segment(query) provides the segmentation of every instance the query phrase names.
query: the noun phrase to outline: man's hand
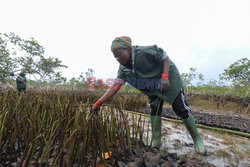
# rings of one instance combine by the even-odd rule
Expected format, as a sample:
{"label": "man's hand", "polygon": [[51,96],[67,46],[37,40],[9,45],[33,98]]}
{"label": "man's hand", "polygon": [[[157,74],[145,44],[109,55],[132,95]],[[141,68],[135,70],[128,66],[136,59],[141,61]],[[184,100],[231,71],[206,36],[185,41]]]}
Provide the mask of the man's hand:
{"label": "man's hand", "polygon": [[90,111],[91,115],[93,112],[93,114],[97,114],[99,110],[99,108],[102,104],[103,103],[99,100],[97,100],[97,101],[92,107]]}
{"label": "man's hand", "polygon": [[98,114],[98,113],[100,109],[99,107],[95,108],[91,108],[90,113],[91,114]]}
{"label": "man's hand", "polygon": [[169,78],[169,74],[167,73],[162,73],[162,75],[161,79],[159,83],[159,88],[160,88],[162,93],[166,93],[169,89],[170,87]]}
{"label": "man's hand", "polygon": [[159,88],[160,88],[162,93],[165,93],[169,90],[170,86],[169,80],[163,79],[161,79],[159,84]]}

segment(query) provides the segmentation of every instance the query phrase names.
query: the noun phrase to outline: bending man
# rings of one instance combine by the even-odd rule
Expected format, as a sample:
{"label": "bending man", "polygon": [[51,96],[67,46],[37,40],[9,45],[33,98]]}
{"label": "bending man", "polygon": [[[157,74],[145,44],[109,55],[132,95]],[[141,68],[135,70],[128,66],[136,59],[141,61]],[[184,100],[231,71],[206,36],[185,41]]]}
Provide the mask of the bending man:
{"label": "bending man", "polygon": [[120,64],[117,78],[114,83],[106,92],[92,107],[92,111],[94,111],[105,102],[116,94],[121,87],[121,85],[127,82],[148,96],[151,109],[151,114],[152,140],[152,147],[159,147],[161,143],[161,115],[163,103],[165,101],[172,105],[172,107],[177,116],[181,117],[193,140],[196,152],[205,155],[206,153],[206,149],[198,132],[194,118],[186,101],[184,95],[182,81],[178,70],[174,63],[169,58],[165,51],[161,48],[155,45],[151,46],[133,46],[130,38],[126,36],[116,37],[112,42],[111,49],[116,59]]}

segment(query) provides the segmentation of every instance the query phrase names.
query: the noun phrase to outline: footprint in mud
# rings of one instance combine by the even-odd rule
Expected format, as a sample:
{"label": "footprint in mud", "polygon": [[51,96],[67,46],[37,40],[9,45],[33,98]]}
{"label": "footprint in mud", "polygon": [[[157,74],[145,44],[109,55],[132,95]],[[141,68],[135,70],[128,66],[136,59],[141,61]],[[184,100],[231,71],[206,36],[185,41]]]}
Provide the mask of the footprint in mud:
{"label": "footprint in mud", "polygon": [[179,139],[175,139],[174,142],[173,146],[175,147],[173,148],[180,149],[184,146],[183,145],[182,143]]}
{"label": "footprint in mud", "polygon": [[172,129],[168,127],[164,127],[162,131],[162,136],[167,136],[173,134]]}
{"label": "footprint in mud", "polygon": [[182,134],[182,132],[180,131],[176,131],[176,134]]}
{"label": "footprint in mud", "polygon": [[185,143],[185,146],[188,147],[193,147],[195,145],[192,143]]}

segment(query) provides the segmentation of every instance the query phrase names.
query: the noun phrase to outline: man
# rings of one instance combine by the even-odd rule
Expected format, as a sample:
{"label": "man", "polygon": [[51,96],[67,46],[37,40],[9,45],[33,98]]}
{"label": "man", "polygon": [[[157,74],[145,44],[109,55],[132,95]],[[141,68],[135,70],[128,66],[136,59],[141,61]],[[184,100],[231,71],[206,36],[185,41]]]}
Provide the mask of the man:
{"label": "man", "polygon": [[17,86],[17,90],[20,92],[27,90],[26,89],[26,81],[27,83],[26,79],[24,71],[23,73],[22,71],[16,79]]}
{"label": "man", "polygon": [[92,107],[92,113],[100,106],[116,94],[121,87],[121,85],[127,82],[148,96],[151,109],[151,114],[152,140],[152,147],[159,147],[161,142],[161,115],[163,103],[165,101],[172,105],[172,107],[176,114],[183,119],[183,121],[193,140],[196,152],[205,155],[206,153],[206,149],[198,132],[197,129],[194,118],[191,113],[190,109],[187,105],[182,87],[182,81],[178,70],[173,62],[169,58],[165,51],[155,45],[151,46],[133,46],[130,38],[126,36],[122,36],[114,39],[111,46],[111,49],[116,59],[120,64],[117,78],[114,83],[106,92]]}

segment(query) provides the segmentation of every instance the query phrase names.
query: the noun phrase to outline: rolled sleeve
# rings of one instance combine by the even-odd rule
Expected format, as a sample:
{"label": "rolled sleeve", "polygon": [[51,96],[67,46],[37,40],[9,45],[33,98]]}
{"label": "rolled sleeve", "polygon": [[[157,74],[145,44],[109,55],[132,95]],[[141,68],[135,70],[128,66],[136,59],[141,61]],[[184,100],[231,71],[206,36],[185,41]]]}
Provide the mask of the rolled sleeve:
{"label": "rolled sleeve", "polygon": [[166,60],[164,59],[168,58],[168,56],[165,50],[163,53],[162,59],[161,57],[161,60]]}
{"label": "rolled sleeve", "polygon": [[156,45],[152,45],[154,46],[150,46],[144,49],[143,52],[150,57],[147,57],[150,59],[151,56],[152,61],[159,62],[160,62],[168,57],[167,53],[161,48]]}

